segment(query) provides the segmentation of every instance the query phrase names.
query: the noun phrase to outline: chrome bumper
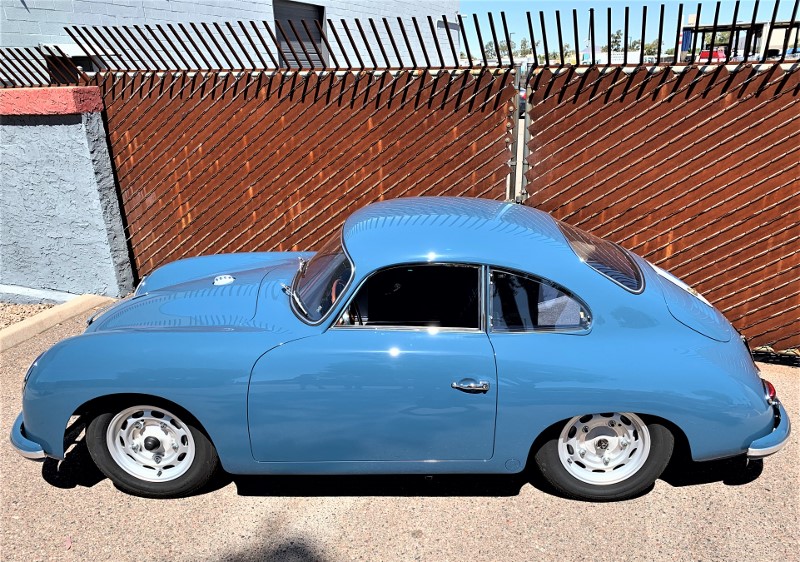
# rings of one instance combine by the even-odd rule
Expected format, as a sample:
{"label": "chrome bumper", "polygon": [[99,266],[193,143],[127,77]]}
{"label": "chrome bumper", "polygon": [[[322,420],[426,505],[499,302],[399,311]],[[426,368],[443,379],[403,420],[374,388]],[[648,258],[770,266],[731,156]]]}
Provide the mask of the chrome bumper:
{"label": "chrome bumper", "polygon": [[788,442],[791,430],[791,424],[788,416],[782,404],[778,403],[775,408],[778,419],[778,424],[771,433],[763,437],[752,442],[747,452],[748,458],[762,458],[774,454],[784,447]]}
{"label": "chrome bumper", "polygon": [[35,460],[44,460],[47,456],[39,444],[28,439],[24,434],[23,419],[23,414],[20,413],[12,426],[10,434],[10,439],[11,443],[20,455],[28,459]]}

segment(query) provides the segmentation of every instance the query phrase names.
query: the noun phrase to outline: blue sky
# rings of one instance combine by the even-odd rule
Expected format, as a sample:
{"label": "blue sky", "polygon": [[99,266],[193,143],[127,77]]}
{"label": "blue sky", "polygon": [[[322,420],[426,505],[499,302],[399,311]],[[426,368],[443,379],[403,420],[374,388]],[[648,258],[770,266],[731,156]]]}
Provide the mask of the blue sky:
{"label": "blue sky", "polygon": [[[534,34],[537,40],[541,40],[539,12],[544,11],[549,51],[557,50],[556,9],[560,12],[564,36],[563,41],[573,47],[575,43],[572,16],[573,9],[577,10],[580,45],[584,49],[588,34],[589,9],[594,7],[597,47],[606,43],[607,30],[607,8],[612,8],[612,31],[624,28],[624,10],[627,5],[630,9],[629,36],[636,39],[641,36],[643,6],[647,7],[646,41],[657,39],[660,5],[665,6],[664,49],[674,46],[679,2],[673,1],[656,2],[633,0],[607,0],[603,1],[585,0],[541,0],[536,2],[508,0],[461,0],[460,8],[472,51],[479,50],[471,14],[478,14],[484,43],[491,40],[491,34],[486,13],[492,12],[499,40],[503,40],[500,12],[505,12],[512,41],[518,45],[521,39],[529,36],[525,13],[530,10],[534,26]],[[702,4],[700,23],[712,25],[717,2],[704,0]],[[757,21],[770,21],[775,4],[772,0],[761,0],[758,7]],[[734,11],[735,1],[721,1],[719,22],[731,23]],[[741,1],[737,21],[751,21],[755,1]],[[794,0],[779,1],[778,20],[790,20],[794,6]],[[685,25],[689,15],[697,12],[697,2],[683,2],[683,20]]]}

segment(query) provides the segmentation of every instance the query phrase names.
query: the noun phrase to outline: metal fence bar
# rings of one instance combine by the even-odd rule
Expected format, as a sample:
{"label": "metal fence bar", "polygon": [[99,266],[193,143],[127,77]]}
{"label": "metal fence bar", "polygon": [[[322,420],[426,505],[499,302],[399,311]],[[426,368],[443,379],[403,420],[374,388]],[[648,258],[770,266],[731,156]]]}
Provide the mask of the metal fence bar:
{"label": "metal fence bar", "polygon": [[[467,33],[465,17],[456,13],[457,32],[451,30],[452,21],[445,14],[437,18],[427,16],[426,37],[418,17],[411,18],[413,39],[399,16],[396,27],[385,17],[382,26],[372,18],[321,22],[300,20],[268,22],[210,22],[123,26],[67,27],[66,32],[92,62],[95,71],[132,72],[142,71],[169,72],[183,70],[224,70],[327,71],[428,69],[458,69],[463,65],[458,50],[465,52],[468,68],[515,68],[520,56],[512,47],[510,21],[504,11],[500,11],[499,31],[492,13],[487,13],[487,20],[482,25],[477,14],[472,15],[473,33]],[[708,50],[709,55],[703,64],[729,63],[739,45],[740,32],[745,31],[743,63],[754,60],[751,52],[761,49],[757,62],[766,63],[774,28],[785,29],[778,62],[785,62],[793,37],[795,46],[800,39],[797,19],[799,0],[794,0],[790,20],[777,22],[780,0],[774,1],[764,38],[756,33],[760,0],[755,0],[750,23],[738,22],[741,0],[736,0],[730,25],[720,22],[721,1],[714,2],[713,22],[710,26],[701,24],[704,1],[697,2],[695,19],[690,27],[683,27],[684,3],[677,4],[677,21],[672,64],[680,64],[680,52],[687,52],[690,63],[699,62],[699,55]],[[586,59],[581,58],[581,18],[578,9],[572,9],[571,21],[562,21],[561,10],[553,10],[558,50],[550,53],[545,12],[539,9],[541,49],[537,48],[537,34],[534,27],[535,12],[525,11],[532,56],[528,61],[527,75],[540,67],[598,65],[595,8],[589,8],[587,42],[591,51]],[[4,86],[49,85],[72,81],[72,68],[66,69],[59,64],[61,57],[49,52],[44,72],[29,53],[10,52],[11,59],[3,62]],[[606,66],[619,65],[619,59],[612,63],[612,54],[620,54],[621,65],[643,65],[648,58],[648,5],[642,5],[641,34],[631,43],[630,7],[624,7],[620,42],[612,33],[613,26],[612,9],[607,7],[607,26],[604,50],[607,54]],[[654,64],[661,65],[666,59],[662,47],[665,29],[665,6],[663,2],[659,8]],[[484,36],[494,45],[493,52],[487,52]],[[573,37],[574,49],[568,48],[564,40]],[[692,39],[682,44],[684,28]],[[723,46],[726,55],[717,57],[715,51]],[[729,34],[726,40],[719,40],[721,31]],[[80,80],[96,79],[79,73]]]}
{"label": "metal fence bar", "polygon": [[764,50],[761,60],[762,63],[766,62],[768,55],[769,46],[776,20],[780,1],[776,0],[773,11],[772,16],[767,34]]}
{"label": "metal fence bar", "polygon": [[578,20],[577,9],[572,9],[573,22],[574,44],[576,59],[576,65],[580,66],[581,63],[579,54],[580,56],[579,46],[580,42],[578,32]]}
{"label": "metal fence bar", "polygon": [[[646,4],[642,9],[642,24],[640,45],[639,62],[640,66],[644,64],[644,54],[646,38],[646,32],[647,10]],[[658,48],[660,51],[660,44]]]}
{"label": "metal fence bar", "polygon": [[708,63],[712,63],[714,56],[714,51],[717,29],[718,24],[719,20],[719,13],[721,5],[721,1],[717,1],[716,3],[713,22],[712,27],[711,35],[711,39],[708,50],[709,52]]}
{"label": "metal fence bar", "polygon": [[[799,3],[800,5],[800,0],[795,0],[793,7],[792,13],[789,26],[786,30],[783,46],[779,62],[784,62],[786,54],[788,49],[789,39],[791,35],[791,32],[794,27],[796,21],[798,9]],[[800,34],[800,29],[795,31],[795,50],[798,40],[798,34]]]}

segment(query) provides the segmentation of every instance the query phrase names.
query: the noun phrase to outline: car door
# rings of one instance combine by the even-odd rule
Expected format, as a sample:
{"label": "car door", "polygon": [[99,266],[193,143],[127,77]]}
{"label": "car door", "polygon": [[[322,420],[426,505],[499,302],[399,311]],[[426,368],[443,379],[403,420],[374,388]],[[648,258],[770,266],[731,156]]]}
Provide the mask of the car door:
{"label": "car door", "polygon": [[497,389],[494,353],[484,328],[482,271],[480,267],[437,264],[384,269],[364,282],[333,326],[318,335],[288,343],[265,354],[255,365],[251,378],[248,407],[252,451],[256,460],[272,462],[482,460],[493,457]]}

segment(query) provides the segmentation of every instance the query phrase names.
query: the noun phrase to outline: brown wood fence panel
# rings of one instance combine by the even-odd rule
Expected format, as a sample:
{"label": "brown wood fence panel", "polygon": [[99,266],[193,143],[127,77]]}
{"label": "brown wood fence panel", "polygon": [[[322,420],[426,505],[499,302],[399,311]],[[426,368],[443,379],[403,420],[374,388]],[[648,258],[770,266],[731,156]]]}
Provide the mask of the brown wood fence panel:
{"label": "brown wood fence panel", "polygon": [[714,303],[756,345],[773,345],[777,350],[800,346],[800,108],[800,68],[776,65],[761,66],[760,72],[748,64],[733,71],[720,65],[707,72],[691,66],[681,73],[665,67],[654,73],[643,69],[540,69],[531,77],[528,204],[552,213],[558,218],[615,241],[684,279]]}
{"label": "brown wood fence panel", "polygon": [[183,257],[234,251],[309,250],[336,231],[349,213],[375,200],[416,195],[463,195],[503,199],[510,170],[510,120],[516,91],[511,70],[477,72],[415,71],[348,73],[248,72],[107,73],[102,80],[110,140],[132,252],[139,275],[147,274],[159,265]]}

